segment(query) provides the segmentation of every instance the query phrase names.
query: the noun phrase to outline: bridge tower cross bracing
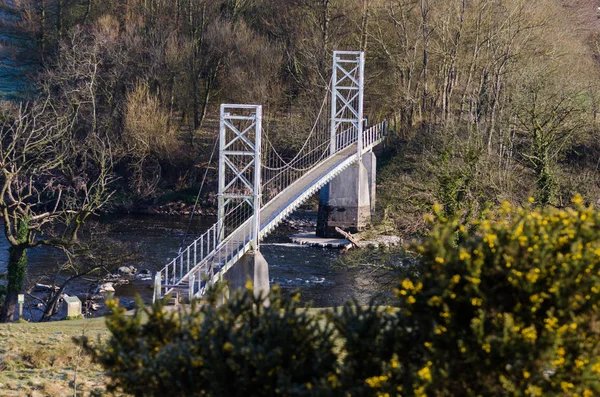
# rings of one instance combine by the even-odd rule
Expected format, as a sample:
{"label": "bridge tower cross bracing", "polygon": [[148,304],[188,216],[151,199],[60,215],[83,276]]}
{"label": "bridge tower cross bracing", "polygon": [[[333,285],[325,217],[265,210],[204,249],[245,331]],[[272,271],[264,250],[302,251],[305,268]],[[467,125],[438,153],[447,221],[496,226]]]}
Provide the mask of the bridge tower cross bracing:
{"label": "bridge tower cross bracing", "polygon": [[222,104],[220,110],[220,137],[218,195],[218,235],[219,241],[223,241],[227,234],[226,223],[228,214],[226,210],[229,204],[237,202],[245,203],[251,208],[252,224],[252,247],[256,252],[259,248],[260,217],[261,201],[261,145],[262,123],[262,106],[255,105]]}
{"label": "bridge tower cross bracing", "polygon": [[333,55],[330,140],[331,144],[331,155],[348,146],[356,143],[356,164],[345,170],[321,189],[316,234],[320,237],[338,237],[337,228],[354,231],[361,231],[371,222],[371,209],[374,205],[375,193],[374,177],[376,161],[371,149],[373,139],[371,134],[364,135],[364,82],[365,56],[363,51],[334,51]]}
{"label": "bridge tower cross bracing", "polygon": [[362,156],[363,140],[364,79],[365,59],[364,51],[334,51],[333,56],[331,100],[331,116],[330,137],[331,141],[330,154],[334,154],[348,143],[348,139],[356,139],[358,160],[360,161]]}

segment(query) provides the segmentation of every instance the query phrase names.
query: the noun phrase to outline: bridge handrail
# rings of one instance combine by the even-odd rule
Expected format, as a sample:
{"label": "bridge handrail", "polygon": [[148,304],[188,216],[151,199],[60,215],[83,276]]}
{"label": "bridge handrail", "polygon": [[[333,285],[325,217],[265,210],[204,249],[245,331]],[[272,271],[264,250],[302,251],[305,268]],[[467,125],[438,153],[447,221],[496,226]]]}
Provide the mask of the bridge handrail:
{"label": "bridge handrail", "polygon": [[367,150],[376,142],[380,141],[385,135],[387,131],[388,127],[388,120],[384,120],[379,123],[374,125],[363,132],[363,150]]}

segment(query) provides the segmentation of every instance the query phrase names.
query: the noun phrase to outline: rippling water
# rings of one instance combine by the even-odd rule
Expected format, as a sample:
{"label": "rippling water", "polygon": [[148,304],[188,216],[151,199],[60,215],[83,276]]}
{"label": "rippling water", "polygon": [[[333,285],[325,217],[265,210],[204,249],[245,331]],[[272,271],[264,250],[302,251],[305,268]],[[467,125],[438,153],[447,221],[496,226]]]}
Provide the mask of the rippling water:
{"label": "rippling water", "polygon": [[[279,284],[284,291],[300,290],[305,303],[311,302],[315,307],[340,306],[349,299],[355,298],[362,304],[366,304],[370,298],[384,289],[378,279],[372,276],[371,271],[362,268],[344,269],[336,265],[337,259],[341,253],[339,250],[301,246],[289,243],[289,235],[299,231],[281,226],[261,244],[261,250],[269,265],[271,284]],[[160,269],[177,254],[186,230],[189,218],[181,216],[132,215],[121,215],[101,218],[101,222],[111,226],[110,235],[118,240],[137,243],[142,252],[144,263],[139,267],[155,271]],[[58,252],[45,246],[29,250],[28,274],[32,279],[42,274],[50,272],[58,261],[63,260]],[[126,301],[139,292],[145,300],[151,299],[151,280],[145,281],[134,281],[130,284],[117,287],[116,294]],[[194,236],[200,234],[217,220],[213,217],[194,217],[186,241],[188,245]],[[5,272],[8,258],[8,243],[3,237],[0,243],[0,273]],[[80,282],[68,288],[67,293],[80,294],[92,285]]]}

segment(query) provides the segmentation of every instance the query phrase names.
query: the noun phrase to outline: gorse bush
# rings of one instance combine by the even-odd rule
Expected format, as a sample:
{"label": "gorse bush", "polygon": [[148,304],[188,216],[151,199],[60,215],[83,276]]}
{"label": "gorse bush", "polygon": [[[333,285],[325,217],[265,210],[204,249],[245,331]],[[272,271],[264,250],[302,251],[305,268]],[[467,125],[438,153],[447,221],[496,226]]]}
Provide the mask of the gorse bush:
{"label": "gorse bush", "polygon": [[107,321],[113,336],[107,343],[93,347],[84,339],[84,345],[108,371],[112,388],[137,395],[292,396],[591,396],[600,395],[600,323],[598,316],[600,281],[600,213],[582,205],[578,195],[571,209],[516,207],[504,203],[498,210],[483,212],[479,218],[462,223],[443,214],[439,207],[429,236],[413,248],[420,253],[421,268],[400,281],[395,293],[400,307],[362,307],[350,301],[340,310],[310,313],[297,307],[297,296],[282,298],[276,289],[271,295],[269,308],[248,289],[217,308],[218,289],[210,293],[206,302],[178,313],[165,314],[161,303],[146,311],[148,319],[143,319],[140,312],[129,318],[116,305]]}
{"label": "gorse bush", "polygon": [[411,368],[412,378],[416,379],[407,395],[480,395],[549,396],[556,395],[591,396],[600,391],[600,323],[598,319],[600,284],[600,214],[595,210],[581,206],[581,196],[572,200],[576,208],[568,210],[517,208],[505,203],[498,211],[484,213],[482,218],[461,225],[455,220],[444,218],[441,211],[428,239],[415,247],[421,253],[424,272],[420,278],[403,280],[397,291],[409,336],[398,341],[400,369]]}

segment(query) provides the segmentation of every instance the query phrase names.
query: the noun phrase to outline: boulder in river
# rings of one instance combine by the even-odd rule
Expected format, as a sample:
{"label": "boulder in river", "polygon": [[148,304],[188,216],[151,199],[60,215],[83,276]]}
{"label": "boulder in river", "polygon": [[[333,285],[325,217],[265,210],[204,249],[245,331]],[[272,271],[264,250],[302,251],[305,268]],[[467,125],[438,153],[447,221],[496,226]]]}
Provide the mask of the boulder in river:
{"label": "boulder in river", "polygon": [[101,284],[98,288],[98,292],[103,293],[109,292],[114,293],[115,291],[114,287],[112,282],[107,282],[103,284]]}
{"label": "boulder in river", "polygon": [[137,269],[133,266],[122,266],[117,269],[118,274],[123,275],[131,275],[136,273]]}

